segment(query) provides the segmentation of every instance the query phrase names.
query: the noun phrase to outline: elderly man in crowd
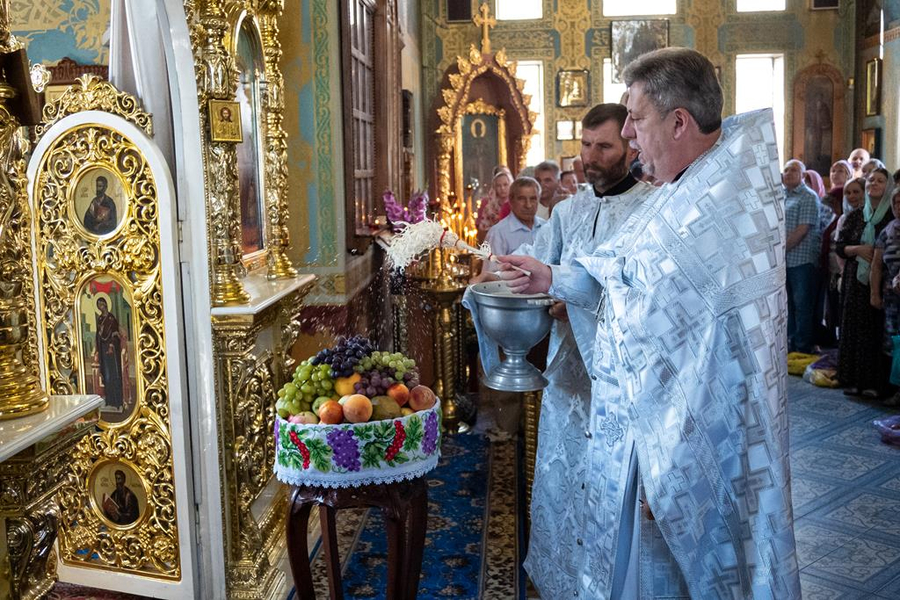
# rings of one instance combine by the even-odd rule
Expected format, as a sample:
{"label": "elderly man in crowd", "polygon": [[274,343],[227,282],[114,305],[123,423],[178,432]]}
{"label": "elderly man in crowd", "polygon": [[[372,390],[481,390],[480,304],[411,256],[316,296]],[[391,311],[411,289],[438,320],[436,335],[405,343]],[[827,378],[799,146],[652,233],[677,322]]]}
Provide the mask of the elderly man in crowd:
{"label": "elderly man in crowd", "polygon": [[[593,381],[585,500],[592,517],[577,543],[578,597],[615,600],[658,597],[800,599],[800,589],[791,500],[786,394],[783,200],[772,111],[767,109],[721,120],[722,94],[712,63],[694,50],[668,47],[642,55],[628,65],[623,76],[629,89],[628,118],[621,134],[636,146],[645,171],[661,184],[608,243],[570,264],[548,266],[530,257],[505,256],[501,274],[514,292],[543,293],[593,311],[599,321],[590,375]],[[513,264],[531,272],[528,276],[512,269]]]}
{"label": "elderly man in crowd", "polygon": [[785,193],[785,230],[786,280],[788,307],[788,350],[809,353],[813,350],[814,318],[817,295],[817,277],[816,266],[819,260],[819,251],[821,247],[819,201],[815,193],[803,183],[803,173],[807,170],[800,160],[790,160],[785,165],[782,175],[782,181]]}
{"label": "elderly man in crowd", "polygon": [[[578,589],[581,572],[579,539],[593,516],[585,503],[586,493],[582,483],[586,480],[588,439],[580,435],[590,424],[591,382],[584,363],[591,363],[598,322],[592,312],[576,306],[567,308],[560,302],[550,312],[559,319],[552,329],[546,374],[550,382],[542,397],[537,454],[531,505],[531,533],[525,567],[542,598],[571,597]],[[621,104],[599,104],[591,109],[582,121],[581,157],[589,186],[555,206],[549,221],[535,236],[534,245],[520,247],[515,254],[527,254],[547,264],[563,264],[590,253],[600,244],[609,240],[640,205],[652,188],[635,180],[627,169],[635,153],[620,134],[627,116],[627,109]]]}

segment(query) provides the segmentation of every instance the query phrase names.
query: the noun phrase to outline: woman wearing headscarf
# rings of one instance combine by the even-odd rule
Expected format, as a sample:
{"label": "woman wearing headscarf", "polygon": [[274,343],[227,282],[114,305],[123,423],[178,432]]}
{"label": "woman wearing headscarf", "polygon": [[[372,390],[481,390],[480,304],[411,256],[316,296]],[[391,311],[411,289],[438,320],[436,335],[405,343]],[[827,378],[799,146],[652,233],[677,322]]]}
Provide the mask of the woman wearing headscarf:
{"label": "woman wearing headscarf", "polygon": [[[893,357],[893,337],[900,335],[900,288],[897,284],[900,273],[900,189],[895,188],[891,197],[891,209],[894,218],[876,239],[870,279],[871,295],[871,305],[876,308],[883,308],[885,317],[883,351],[886,357]],[[900,389],[883,403],[887,406],[900,406]]]}
{"label": "woman wearing headscarf", "polygon": [[874,245],[877,237],[893,218],[888,190],[889,174],[885,169],[876,169],[869,174],[866,184],[865,202],[862,208],[849,213],[839,235],[836,247],[837,254],[846,260],[842,277],[842,295],[843,301],[839,353],[838,376],[846,395],[862,395],[869,398],[877,398],[884,387],[886,368],[880,344],[884,328],[884,312],[871,305],[871,292],[869,284],[870,266],[874,256]]}
{"label": "woman wearing headscarf", "polygon": [[483,241],[489,229],[499,221],[501,209],[509,200],[509,190],[513,180],[512,174],[507,167],[501,165],[494,168],[490,193],[482,198],[478,206],[476,226],[477,230],[477,237],[479,244]]}
{"label": "woman wearing headscarf", "polygon": [[[833,345],[834,339],[823,325],[828,287],[828,280],[825,260],[827,256],[823,254],[826,244],[822,236],[819,251],[819,259],[816,265],[817,270],[815,279],[816,283],[813,312],[813,338],[816,345]],[[806,169],[802,175],[804,183],[815,193],[819,217],[818,222],[818,231],[824,234],[836,219],[834,211],[823,200],[826,196],[824,181],[819,173],[811,169]]]}
{"label": "woman wearing headscarf", "polygon": [[[844,186],[852,177],[852,167],[847,160],[839,160],[832,165],[829,176],[830,188],[822,199],[822,205],[832,210],[834,216],[823,231],[820,258],[820,271],[823,275],[822,279],[825,297],[824,310],[825,332],[821,341],[825,345],[831,346],[837,341],[836,332],[840,324],[840,292],[839,283],[843,265],[835,253],[835,245],[837,224],[844,212]],[[865,187],[861,184],[861,194]]]}
{"label": "woman wearing headscarf", "polygon": [[826,195],[826,192],[823,179],[819,173],[811,169],[807,169],[803,175],[805,184],[815,192],[817,196],[821,199]]}

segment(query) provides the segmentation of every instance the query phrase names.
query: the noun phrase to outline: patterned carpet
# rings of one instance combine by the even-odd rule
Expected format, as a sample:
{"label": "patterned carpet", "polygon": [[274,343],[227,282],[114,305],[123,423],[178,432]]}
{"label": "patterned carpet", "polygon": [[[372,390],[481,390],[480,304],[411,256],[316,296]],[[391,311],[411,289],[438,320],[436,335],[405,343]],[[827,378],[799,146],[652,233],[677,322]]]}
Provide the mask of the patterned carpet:
{"label": "patterned carpet", "polygon": [[841,391],[816,387],[792,376],[789,381],[793,494],[796,538],[804,600],[850,600],[874,598],[895,599],[900,597],[900,448],[883,444],[871,423],[875,419],[894,412],[874,404],[844,396]]}
{"label": "patterned carpet", "polygon": [[[515,467],[517,450],[515,442],[490,443],[480,434],[445,437],[439,466],[429,477],[429,519],[419,597],[423,599],[435,598],[512,600],[523,597],[523,580],[518,553],[519,520],[516,510],[518,480]],[[343,574],[345,597],[349,599],[384,599],[386,575],[386,539],[380,510],[338,511],[338,535]],[[328,587],[323,555],[318,547],[313,554],[313,574],[318,598],[328,598]]]}

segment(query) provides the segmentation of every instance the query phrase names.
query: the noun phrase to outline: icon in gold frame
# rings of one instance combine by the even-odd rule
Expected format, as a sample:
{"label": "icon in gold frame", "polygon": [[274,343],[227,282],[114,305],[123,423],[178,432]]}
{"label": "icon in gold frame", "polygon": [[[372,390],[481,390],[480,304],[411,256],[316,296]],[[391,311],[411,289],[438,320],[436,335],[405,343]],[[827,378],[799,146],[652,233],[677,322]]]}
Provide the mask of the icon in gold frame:
{"label": "icon in gold frame", "polygon": [[235,142],[239,143],[243,141],[243,135],[241,121],[240,104],[237,102],[217,100],[209,100],[210,130],[210,134],[212,141],[221,142]]}

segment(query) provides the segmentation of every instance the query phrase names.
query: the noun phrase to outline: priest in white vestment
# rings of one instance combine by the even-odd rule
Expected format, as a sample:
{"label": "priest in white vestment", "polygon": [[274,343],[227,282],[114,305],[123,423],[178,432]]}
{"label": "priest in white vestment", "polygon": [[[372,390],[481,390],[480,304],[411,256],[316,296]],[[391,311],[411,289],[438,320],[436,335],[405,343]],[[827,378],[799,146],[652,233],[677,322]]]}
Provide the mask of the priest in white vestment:
{"label": "priest in white vestment", "polygon": [[[546,374],[550,382],[542,395],[537,454],[531,505],[531,527],[525,568],[543,598],[571,597],[578,588],[579,570],[573,558],[579,554],[581,539],[590,515],[586,515],[585,495],[587,440],[583,433],[589,425],[591,382],[585,367],[585,360],[590,360],[597,329],[595,313],[576,306],[566,307],[561,303],[550,310],[558,318],[551,332]],[[583,119],[581,156],[589,186],[555,206],[548,222],[536,234],[533,244],[521,246],[515,253],[532,256],[546,264],[562,264],[591,253],[598,244],[609,240],[653,188],[632,178],[628,168],[635,154],[620,134],[628,112],[622,104],[600,104],[591,109]]]}
{"label": "priest in white vestment", "polygon": [[722,95],[711,62],[693,50],[670,48],[642,55],[625,69],[629,115],[622,133],[639,150],[642,166],[661,184],[607,244],[567,265],[546,266],[532,258],[509,256],[500,259],[532,271],[527,277],[505,265],[501,273],[515,292],[548,293],[569,303],[595,309],[599,324],[593,358],[591,416],[586,504],[597,518],[585,530],[583,555],[576,558],[581,579],[572,597],[607,599],[673,597],[684,585],[691,598],[788,600],[801,598],[791,504],[786,397],[786,313],[783,202],[772,112],[765,110],[721,120]]}

